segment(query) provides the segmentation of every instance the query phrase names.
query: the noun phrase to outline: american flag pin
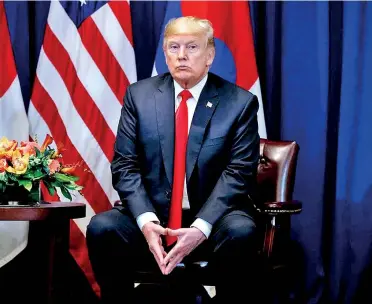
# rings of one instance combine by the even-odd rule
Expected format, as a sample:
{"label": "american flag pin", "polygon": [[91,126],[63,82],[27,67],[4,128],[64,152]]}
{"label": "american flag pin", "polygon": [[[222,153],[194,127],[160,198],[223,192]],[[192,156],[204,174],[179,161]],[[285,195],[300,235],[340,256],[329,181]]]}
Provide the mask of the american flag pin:
{"label": "american flag pin", "polygon": [[213,104],[211,102],[207,102],[206,107],[211,108],[212,108]]}

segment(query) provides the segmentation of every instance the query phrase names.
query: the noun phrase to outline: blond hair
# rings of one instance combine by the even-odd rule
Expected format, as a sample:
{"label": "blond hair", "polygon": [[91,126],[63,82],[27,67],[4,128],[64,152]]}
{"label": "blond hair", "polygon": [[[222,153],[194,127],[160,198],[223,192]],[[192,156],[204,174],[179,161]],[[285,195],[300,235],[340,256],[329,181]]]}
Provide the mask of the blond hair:
{"label": "blond hair", "polygon": [[215,48],[214,37],[214,31],[211,23],[208,19],[203,19],[192,16],[183,16],[185,17],[174,18],[170,19],[165,27],[164,36],[163,46],[165,46],[167,41],[168,37],[172,35],[185,34],[204,34],[207,39],[207,46]]}

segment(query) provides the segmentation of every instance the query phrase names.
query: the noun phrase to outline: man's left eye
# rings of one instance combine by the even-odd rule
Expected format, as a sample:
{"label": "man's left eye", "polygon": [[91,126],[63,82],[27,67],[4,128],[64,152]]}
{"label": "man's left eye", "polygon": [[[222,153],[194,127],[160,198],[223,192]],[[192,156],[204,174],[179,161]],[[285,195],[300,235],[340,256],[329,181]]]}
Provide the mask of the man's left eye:
{"label": "man's left eye", "polygon": [[190,45],[187,47],[189,51],[194,52],[198,49],[197,45]]}

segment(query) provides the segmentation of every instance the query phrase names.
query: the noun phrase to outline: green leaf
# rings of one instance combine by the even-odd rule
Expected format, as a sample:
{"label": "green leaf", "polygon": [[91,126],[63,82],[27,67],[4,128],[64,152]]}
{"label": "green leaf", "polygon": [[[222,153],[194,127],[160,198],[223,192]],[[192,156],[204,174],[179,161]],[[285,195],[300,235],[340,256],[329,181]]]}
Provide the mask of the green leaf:
{"label": "green leaf", "polygon": [[77,183],[71,182],[69,183],[64,183],[64,185],[67,189],[72,190],[82,190],[83,188],[82,186],[75,184]]}
{"label": "green leaf", "polygon": [[36,169],[32,170],[31,170],[23,175],[23,179],[26,179],[37,180],[42,178],[47,175],[46,174],[42,172],[43,171],[39,168]]}
{"label": "green leaf", "polygon": [[42,172],[40,168],[39,168],[35,170],[34,173],[33,179],[40,179],[44,177],[45,175],[46,177],[46,174]]}
{"label": "green leaf", "polygon": [[70,175],[66,175],[59,173],[55,173],[55,177],[58,181],[65,182],[76,181],[80,178],[79,177]]}
{"label": "green leaf", "polygon": [[54,196],[55,192],[55,188],[53,187],[47,187],[48,191],[51,196]]}
{"label": "green leaf", "polygon": [[18,179],[18,183],[21,187],[22,186],[29,191],[31,191],[32,187],[32,182],[30,180],[26,180],[20,179],[19,181]]}
{"label": "green leaf", "polygon": [[39,149],[35,147],[34,148],[34,149],[36,153],[36,157],[39,158],[42,156],[42,155]]}
{"label": "green leaf", "polygon": [[69,190],[64,187],[62,187],[60,188],[63,195],[65,197],[71,201],[72,201],[72,197],[69,191]]}
{"label": "green leaf", "polygon": [[44,152],[44,156],[45,158],[49,158],[49,156],[55,151],[50,148],[48,146],[47,148]]}
{"label": "green leaf", "polygon": [[51,186],[55,187],[55,188],[59,187],[59,188],[63,186],[63,183],[56,180],[51,180],[53,181],[50,181]]}
{"label": "green leaf", "polygon": [[0,182],[5,182],[6,183],[8,179],[7,174],[6,172],[2,172],[4,173],[0,173]]}
{"label": "green leaf", "polygon": [[55,187],[52,185],[53,184],[45,180],[43,180],[43,182],[47,188],[50,195],[53,196],[55,193]]}

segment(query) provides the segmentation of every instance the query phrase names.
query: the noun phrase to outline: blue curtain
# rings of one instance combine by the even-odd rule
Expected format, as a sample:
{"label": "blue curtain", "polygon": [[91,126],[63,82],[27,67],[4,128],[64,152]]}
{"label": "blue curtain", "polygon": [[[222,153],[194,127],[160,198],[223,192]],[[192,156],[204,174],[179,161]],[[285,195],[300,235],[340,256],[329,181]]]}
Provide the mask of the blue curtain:
{"label": "blue curtain", "polygon": [[304,203],[303,213],[293,217],[293,239],[299,243],[301,257],[296,262],[299,269],[295,293],[300,303],[371,303],[371,295],[367,292],[371,281],[372,233],[372,171],[369,164],[372,153],[372,25],[372,2],[251,2],[251,6],[254,23],[259,72],[263,84],[266,120],[269,138],[275,139],[296,140],[300,146],[300,153],[294,197]]}

